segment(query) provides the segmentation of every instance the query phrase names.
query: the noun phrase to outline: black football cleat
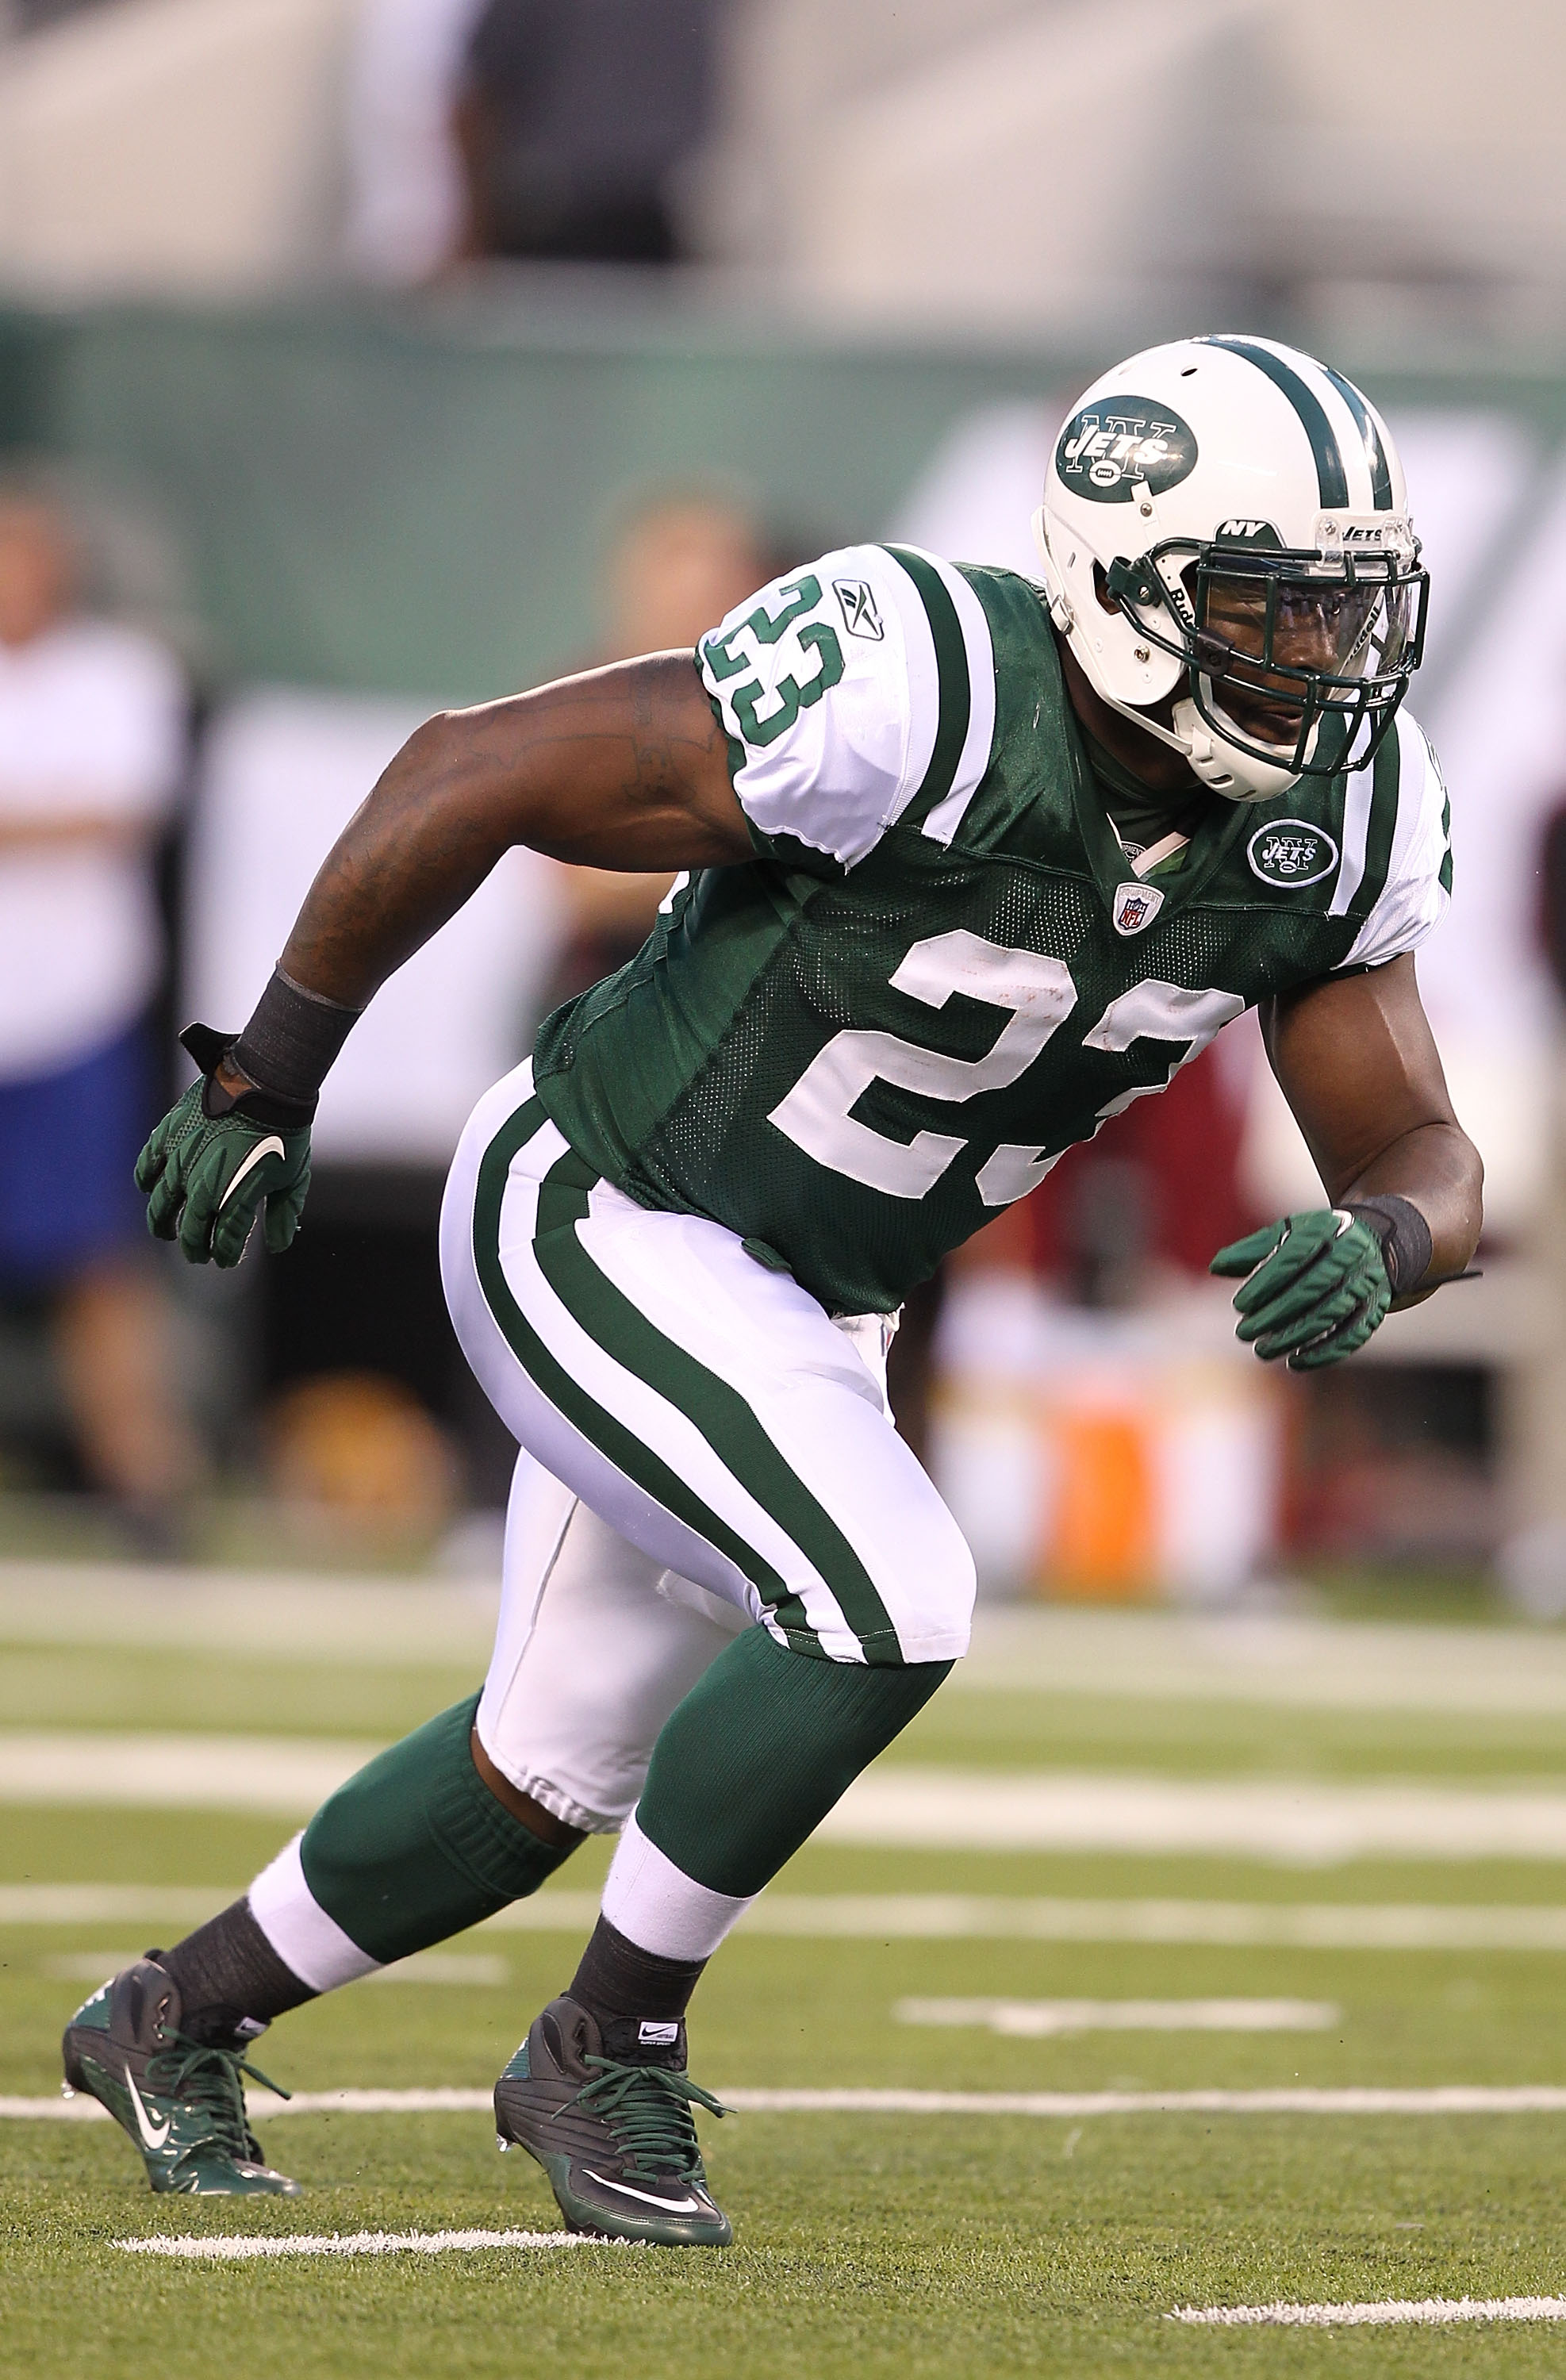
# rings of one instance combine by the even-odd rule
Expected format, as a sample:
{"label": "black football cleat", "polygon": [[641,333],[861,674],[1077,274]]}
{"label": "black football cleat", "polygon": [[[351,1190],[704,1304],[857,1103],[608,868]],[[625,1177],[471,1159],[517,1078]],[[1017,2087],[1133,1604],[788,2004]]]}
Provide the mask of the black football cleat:
{"label": "black football cleat", "polygon": [[732,2240],[732,2225],[709,2194],[692,2108],[724,2114],[719,2103],[687,2078],[686,2026],[613,2020],[601,2028],[589,2011],[566,1995],[547,2005],[496,2084],[494,2097],[498,2146],[521,2145],[546,2169],[566,2225],[573,2233],[670,2246],[725,2246]]}
{"label": "black football cleat", "polygon": [[297,2195],[300,2185],[267,2166],[247,2119],[242,2078],[249,2075],[283,2097],[289,2095],[244,2061],[242,2039],[233,2034],[219,2042],[202,2042],[181,2031],[182,2007],[175,1981],[151,1953],[109,1980],[79,2009],[62,2036],[67,2095],[84,2091],[100,2101],[138,2146],[153,2192],[194,2195]]}

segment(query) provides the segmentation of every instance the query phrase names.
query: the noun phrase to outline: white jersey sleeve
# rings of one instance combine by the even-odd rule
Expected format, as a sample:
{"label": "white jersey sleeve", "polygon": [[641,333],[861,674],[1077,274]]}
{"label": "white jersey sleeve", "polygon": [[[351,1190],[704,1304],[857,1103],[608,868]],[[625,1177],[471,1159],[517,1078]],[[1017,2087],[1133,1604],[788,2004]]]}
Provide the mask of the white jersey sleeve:
{"label": "white jersey sleeve", "polygon": [[731,613],[696,649],[700,674],[728,738],[732,781],[759,851],[826,874],[852,868],[905,815],[920,820],[941,840],[942,817],[959,818],[988,764],[995,720],[994,659],[984,610],[965,579],[948,564],[913,549],[867,545],[844,548],[777,580]]}
{"label": "white jersey sleeve", "polygon": [[[1452,880],[1450,802],[1436,755],[1423,731],[1405,710],[1400,710],[1392,731],[1397,738],[1395,808],[1383,881],[1341,967],[1372,968],[1418,948],[1439,921],[1449,905]],[[1345,816],[1343,859],[1334,907],[1349,908],[1354,892],[1377,867],[1377,807],[1370,770],[1353,780]]]}

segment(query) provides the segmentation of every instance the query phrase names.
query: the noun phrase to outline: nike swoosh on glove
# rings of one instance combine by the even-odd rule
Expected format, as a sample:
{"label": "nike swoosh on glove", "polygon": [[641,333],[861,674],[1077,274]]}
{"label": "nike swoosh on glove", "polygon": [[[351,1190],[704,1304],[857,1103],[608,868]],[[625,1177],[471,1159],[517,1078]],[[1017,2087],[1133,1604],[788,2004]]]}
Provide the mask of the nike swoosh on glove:
{"label": "nike swoosh on glove", "polygon": [[1378,1241],[1363,1221],[1339,1208],[1295,1213],[1220,1250],[1208,1267],[1213,1275],[1244,1278],[1232,1302],[1240,1317],[1235,1334],[1267,1362],[1285,1357],[1291,1369],[1308,1370],[1337,1362],[1363,1346],[1386,1316],[1393,1293]]}
{"label": "nike swoosh on glove", "polygon": [[[295,1236],[310,1180],[310,1123],[280,1120],[282,1103],[249,1094],[237,1105],[212,1083],[210,1071],[183,1095],[152,1135],[136,1160],[137,1187],[148,1195],[148,1226],[154,1237],[177,1241],[187,1260],[228,1269],[237,1264],[263,1205],[265,1246],[273,1255],[285,1251]],[[230,1043],[224,1038],[215,1055],[204,1045],[191,1052],[211,1067]]]}

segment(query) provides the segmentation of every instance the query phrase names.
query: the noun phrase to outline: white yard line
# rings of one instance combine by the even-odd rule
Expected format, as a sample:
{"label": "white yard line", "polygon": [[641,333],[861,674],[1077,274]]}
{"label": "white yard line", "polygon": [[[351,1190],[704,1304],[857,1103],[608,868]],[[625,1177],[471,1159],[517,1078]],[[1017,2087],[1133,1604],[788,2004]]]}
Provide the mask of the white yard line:
{"label": "white yard line", "polygon": [[[858,1778],[817,1830],[819,1840],[863,1846],[1242,1857],[1308,1866],[1362,1859],[1566,1861],[1566,1790],[1459,1789],[1424,1784],[1339,1784],[1272,1779],[1196,1782],[1164,1778],[1045,1772],[1011,1775],[894,1767]],[[29,1731],[0,1730],[0,1802],[228,1809],[305,1815],[371,1755],[373,1744],[297,1738],[113,1734],[86,1730]]]}
{"label": "white yard line", "polygon": [[125,2252],[193,2261],[235,2261],[293,2256],[381,2256],[408,2252],[427,2254],[500,2248],[535,2250],[630,2242],[589,2241],[570,2233],[475,2229],[430,2233],[363,2232],[346,2235],[295,2235],[164,2236],[122,2239],[112,2244]]}
{"label": "white yard line", "polygon": [[988,2030],[1002,2037],[1050,2038],[1097,2031],[1265,2033],[1329,2030],[1339,2023],[1341,2011],[1332,2003],[1286,1998],[1205,1998],[1180,2000],[1005,1999],[992,1998],[904,1998],[893,2004],[893,2021],[911,2025]]}
{"label": "white yard line", "polygon": [[[1539,1905],[1244,1902],[1153,1898],[1126,1900],[947,1894],[810,1895],[769,1891],[741,1919],[744,1931],[794,1938],[928,1939],[1011,1938],[1093,1943],[1180,1944],[1378,1951],[1482,1950],[1554,1953],[1566,1950],[1566,1908]],[[236,1898],[240,1888],[26,1883],[0,1886],[0,1926],[66,1926],[104,1924],[196,1925]],[[590,1930],[600,1908],[597,1893],[552,1888],[485,1920],[484,1932],[577,1933]]]}
{"label": "white yard line", "polygon": [[1082,2119],[1099,2116],[1158,2114],[1392,2116],[1495,2115],[1566,2112],[1566,2086],[1439,2086],[1426,2089],[1331,2088],[1006,2094],[859,2089],[783,2090],[728,2089],[718,2094],[735,2111],[789,2113],[897,2113]]}
{"label": "white yard line", "polygon": [[32,1882],[0,1885],[0,1926],[39,1925],[49,1926],[170,1921],[186,1925],[199,1925],[235,1899],[242,1888],[200,1888],[88,1883],[64,1884]]}
{"label": "white yard line", "polygon": [[1410,1860],[1566,1859],[1566,1792],[1550,1790],[1475,1790],[1420,1784],[1327,1784],[1306,1780],[1187,1781],[1174,1779],[1060,1773],[1006,1775],[904,1767],[872,1770],[856,1780],[817,1829],[817,1840],[864,1846],[1236,1857],[1320,1866],[1366,1858]]}
{"label": "white yard line", "polygon": [[[957,1666],[949,1692],[989,1689],[1156,1700],[1236,1700],[1326,1708],[1566,1713],[1566,1633],[1515,1627],[1474,1628],[1332,1621],[1296,1617],[1017,1607],[978,1612],[970,1657]],[[486,1662],[499,1585],[437,1581],[18,1560],[0,1562],[0,1643],[230,1652],[237,1640],[259,1660],[419,1668],[431,1662],[470,1667],[476,1682]]]}
{"label": "white yard line", "polygon": [[[1566,1950],[1566,1908],[1524,1905],[1260,1903],[1154,1898],[1126,1900],[960,1895],[805,1895],[769,1891],[741,1920],[746,1930],[782,1936],[898,1939],[1018,1938],[1051,1941],[1206,1945],[1373,1950],[1483,1949],[1551,1952]],[[550,1906],[567,1896],[550,1894],[516,1905],[488,1923],[497,1927],[556,1924]]]}
{"label": "white yard line", "polygon": [[[1403,2117],[1566,2113],[1566,2085],[1481,2086],[1450,2085],[1414,2089],[1369,2087],[1004,2093],[947,2092],[873,2088],[774,2089],[744,2087],[720,2088],[717,2096],[735,2113],[850,2113],[1069,2119],[1139,2115],[1178,2115]],[[492,2093],[487,2089],[436,2088],[404,2090],[351,2089],[295,2095],[286,2102],[260,2092],[248,2101],[251,2121],[294,2116],[492,2112]],[[88,2098],[0,2096],[0,2120],[108,2120],[105,2111]]]}
{"label": "white yard line", "polygon": [[309,1815],[381,1748],[372,1742],[280,1737],[0,1730],[0,1803],[228,1810],[298,1817]]}
{"label": "white yard line", "polygon": [[1461,2300],[1390,2301],[1338,2304],[1277,2303],[1249,2307],[1180,2308],[1167,2318],[1184,2324],[1220,2326],[1261,2325],[1337,2327],[1365,2325],[1552,2321],[1566,2321],[1566,2297],[1517,2297],[1493,2300]]}

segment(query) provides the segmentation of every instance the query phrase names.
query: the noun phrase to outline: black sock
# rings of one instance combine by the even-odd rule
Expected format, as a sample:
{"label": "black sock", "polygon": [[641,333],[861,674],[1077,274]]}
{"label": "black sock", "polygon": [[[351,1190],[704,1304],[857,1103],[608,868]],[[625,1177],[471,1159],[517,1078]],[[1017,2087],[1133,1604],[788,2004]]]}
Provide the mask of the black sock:
{"label": "black sock", "polygon": [[182,2009],[180,2029],[198,2040],[213,2041],[249,2037],[275,2017],[319,1995],[287,1967],[255,1920],[247,1900],[241,1899],[168,1950],[155,1955],[178,1987]]}
{"label": "black sock", "polygon": [[707,1960],[681,1961],[649,1952],[632,1942],[601,1914],[568,1991],[599,2022],[609,2055],[624,2058],[685,2064],[684,2016]]}

